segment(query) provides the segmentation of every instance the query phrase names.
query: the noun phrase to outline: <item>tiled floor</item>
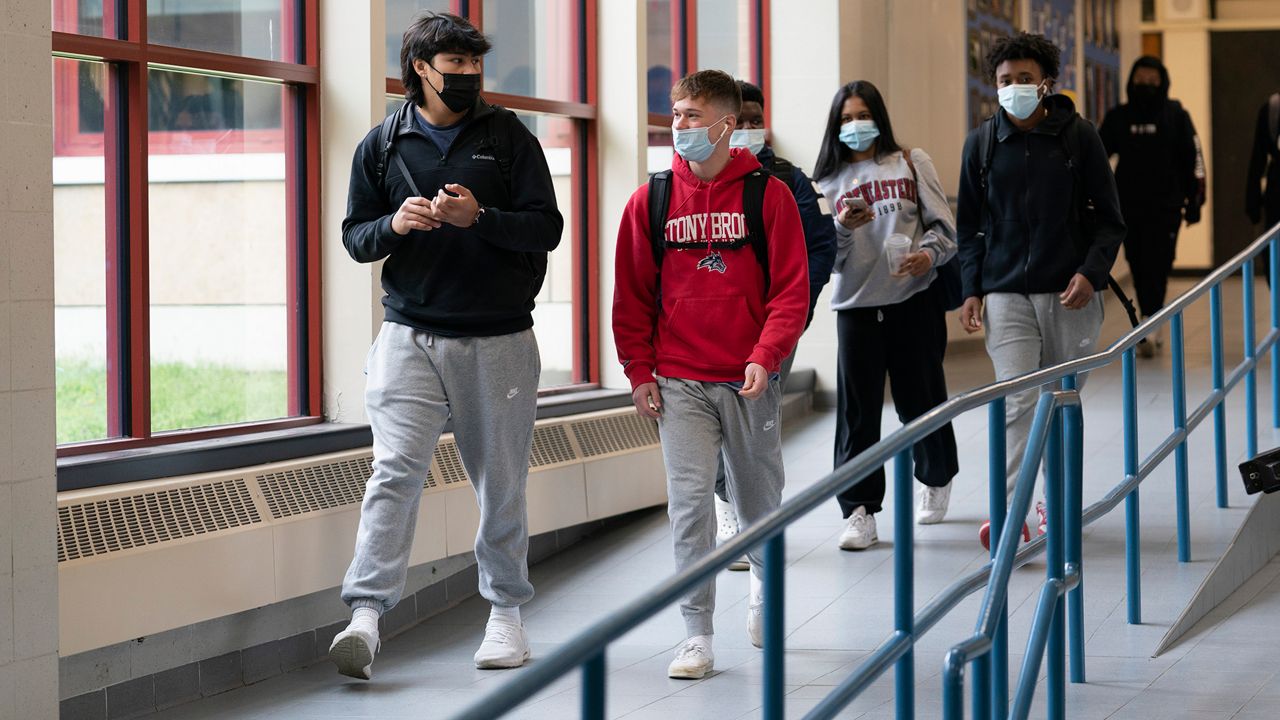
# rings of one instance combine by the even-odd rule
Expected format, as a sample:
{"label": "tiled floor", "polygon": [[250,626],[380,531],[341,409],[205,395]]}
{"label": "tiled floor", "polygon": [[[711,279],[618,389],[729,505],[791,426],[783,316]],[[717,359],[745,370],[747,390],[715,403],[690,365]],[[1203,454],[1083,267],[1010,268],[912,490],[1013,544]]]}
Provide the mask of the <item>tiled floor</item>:
{"label": "tiled floor", "polygon": [[[1068,687],[1069,715],[1074,718],[1280,718],[1280,686],[1274,649],[1280,638],[1280,562],[1273,562],[1162,657],[1149,656],[1224,549],[1252,503],[1231,475],[1231,509],[1215,509],[1209,427],[1205,426],[1190,439],[1193,561],[1176,563],[1171,460],[1142,487],[1143,626],[1126,625],[1123,565],[1123,513],[1118,510],[1086,529],[1085,551],[1088,684]],[[160,718],[438,718],[467,706],[520,671],[476,671],[469,660],[481,637],[488,608],[477,598],[387,642],[370,683],[340,678],[328,664],[317,665],[154,716]],[[862,553],[843,553],[835,547],[841,524],[834,501],[792,527],[787,535],[787,714],[800,718],[885,637],[892,622],[892,517],[880,515],[881,546]],[[682,623],[674,606],[642,625],[608,650],[608,713],[625,719],[748,718],[760,715],[761,658],[745,634],[746,573],[723,573],[718,580],[716,673],[700,682],[670,680],[664,675],[672,646],[682,639]],[[659,508],[533,568],[538,595],[524,610],[536,662],[582,628],[650,587],[673,570],[665,515]],[[950,512],[944,524],[916,528],[916,595],[918,606],[984,560],[975,532],[986,513],[985,412],[973,412],[956,421],[963,473],[956,479]],[[1086,504],[1101,498],[1121,477],[1119,366],[1096,372],[1086,385]],[[941,658],[946,649],[971,633],[981,595],[973,595],[921,640],[916,654],[918,716],[939,716]],[[789,427],[785,448],[789,494],[829,472],[833,416],[819,413]],[[1167,355],[1140,363],[1142,446],[1145,456],[1171,427]],[[1010,587],[1012,667],[1016,673],[1044,566],[1037,561],[1016,573]],[[1187,316],[1190,406],[1197,405],[1209,389],[1208,320],[1205,308],[1197,306]],[[508,717],[576,718],[578,676],[565,676]],[[952,355],[947,365],[953,392],[990,381],[989,360],[981,352]],[[891,672],[848,707],[843,717],[888,718],[893,716]],[[1232,397],[1228,429],[1233,464],[1243,455],[1242,399]],[[1261,447],[1275,446],[1268,401],[1263,403]],[[1109,341],[1125,329],[1119,312],[1112,312],[1103,339]],[[1239,327],[1227,328],[1233,363],[1239,358]],[[1226,292],[1229,317],[1238,317],[1239,290]],[[1032,716],[1044,715],[1042,687]],[[1258,381],[1263,390],[1269,387],[1265,371]],[[886,428],[897,426],[886,411]]]}

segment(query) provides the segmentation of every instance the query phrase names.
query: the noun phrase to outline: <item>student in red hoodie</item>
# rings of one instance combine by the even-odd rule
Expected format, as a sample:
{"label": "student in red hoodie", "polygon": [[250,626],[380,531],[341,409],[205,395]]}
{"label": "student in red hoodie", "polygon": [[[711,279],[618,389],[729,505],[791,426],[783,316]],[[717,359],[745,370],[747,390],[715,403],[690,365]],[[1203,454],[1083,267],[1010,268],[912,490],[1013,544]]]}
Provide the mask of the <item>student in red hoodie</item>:
{"label": "student in red hoodie", "polygon": [[[684,570],[715,547],[716,524],[712,500],[719,456],[723,448],[730,497],[744,528],[779,507],[784,479],[779,422],[781,391],[777,378],[782,360],[792,352],[804,327],[809,303],[806,248],[799,211],[787,184],[766,176],[759,216],[764,227],[764,251],[747,235],[750,213],[744,206],[744,178],[762,170],[748,149],[729,149],[741,104],[740,91],[732,76],[708,69],[684,77],[672,90],[674,149],[662,251],[656,253],[650,240],[648,187],[640,187],[629,200],[618,234],[613,322],[615,341],[640,414],[658,420],[667,474],[669,509],[677,570]],[[680,605],[688,633],[669,667],[669,677],[699,679],[711,670],[715,585],[711,581],[693,591]],[[748,553],[752,572],[747,631],[754,646],[762,646],[761,550]]]}

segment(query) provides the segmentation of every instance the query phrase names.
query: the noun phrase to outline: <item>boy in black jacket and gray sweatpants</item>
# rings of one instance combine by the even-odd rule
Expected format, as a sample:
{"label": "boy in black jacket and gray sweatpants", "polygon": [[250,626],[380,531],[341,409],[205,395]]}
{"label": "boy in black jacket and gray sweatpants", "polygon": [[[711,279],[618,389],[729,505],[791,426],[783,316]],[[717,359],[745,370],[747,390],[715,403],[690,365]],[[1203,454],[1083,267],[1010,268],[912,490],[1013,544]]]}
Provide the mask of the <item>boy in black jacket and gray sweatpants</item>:
{"label": "boy in black jacket and gray sweatpants", "polygon": [[[333,640],[329,655],[343,675],[367,679],[379,644],[377,618],[397,603],[403,591],[420,498],[438,437],[451,417],[460,456],[476,491],[481,517],[475,546],[481,595],[493,604],[484,640],[474,659],[478,668],[522,666],[530,652],[518,609],[534,595],[527,571],[528,540],[525,491],[540,369],[531,313],[547,268],[547,255],[560,241],[564,221],[557,209],[550,173],[539,143],[510,111],[490,106],[480,99],[481,61],[490,44],[466,19],[439,13],[417,19],[404,34],[401,62],[407,102],[385,128],[374,128],[355,151],[342,242],[359,263],[386,259],[382,272],[384,323],[366,359],[366,407],[374,440],[373,474],[366,487],[354,556],[343,583],[342,598],[353,610],[351,624]],[[385,153],[384,136],[394,143]]]}
{"label": "boy in black jacket and gray sweatpants", "polygon": [[[1125,233],[1114,177],[1097,131],[1077,114],[1071,99],[1050,93],[1059,68],[1059,49],[1041,35],[1022,34],[996,41],[986,58],[988,74],[997,84],[1002,110],[971,132],[964,146],[957,219],[958,242],[965,299],[960,311],[961,325],[970,333],[986,326],[985,342],[999,381],[1094,353],[1103,320],[1103,291]],[[1027,444],[1037,393],[1029,390],[1009,398],[1006,410],[1009,443],[1007,477],[1010,492]],[[1093,222],[1082,223],[1085,198],[1093,201]]]}

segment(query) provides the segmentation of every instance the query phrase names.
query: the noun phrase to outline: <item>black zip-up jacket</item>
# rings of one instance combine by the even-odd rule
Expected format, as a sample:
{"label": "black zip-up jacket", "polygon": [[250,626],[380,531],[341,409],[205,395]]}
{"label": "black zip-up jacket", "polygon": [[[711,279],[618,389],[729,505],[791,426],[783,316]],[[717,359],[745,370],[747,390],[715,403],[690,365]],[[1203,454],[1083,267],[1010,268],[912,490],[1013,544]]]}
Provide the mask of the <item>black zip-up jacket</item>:
{"label": "black zip-up jacket", "polygon": [[[1179,102],[1168,98],[1169,80],[1167,69],[1153,58],[1144,58],[1133,64],[1127,85],[1130,101],[1108,111],[1098,131],[1108,155],[1119,155],[1119,162],[1115,172],[1118,189],[1126,216],[1134,220],[1172,215],[1181,220],[1181,211],[1186,208],[1188,219],[1199,217],[1200,184],[1196,176],[1197,155],[1195,127],[1189,115]],[[1148,102],[1136,100],[1134,76],[1141,66],[1157,70],[1161,78],[1157,97]]]}
{"label": "black zip-up jacket", "polygon": [[[836,254],[836,236],[832,216],[824,211],[813,182],[799,167],[794,165],[791,177],[786,178],[778,177],[791,189],[801,216],[807,250],[809,275],[810,302],[805,328],[812,320],[820,293],[831,277]],[[774,161],[777,157],[770,146],[766,145],[756,157],[763,167],[772,170]]]}
{"label": "black zip-up jacket", "polygon": [[[412,106],[400,112],[395,150],[404,160],[420,192],[430,199],[448,182],[468,187],[485,211],[474,226],[462,228],[447,224],[430,231],[412,230],[404,237],[391,230],[391,219],[405,199],[413,195],[394,158],[387,159],[384,188],[377,176],[379,126],[372,129],[357,148],[352,163],[347,212],[342,225],[344,247],[359,263],[387,259],[382,269],[384,319],[444,336],[496,336],[532,328],[532,311],[547,269],[547,254],[559,245],[563,227],[547,163],[539,142],[512,112],[477,100],[468,121],[444,156],[417,126]],[[489,122],[495,122],[494,133],[507,133],[512,154],[509,189],[494,154],[500,150],[490,146]]]}
{"label": "black zip-up jacket", "polygon": [[[1104,289],[1125,233],[1114,176],[1100,138],[1091,124],[1076,115],[1074,103],[1063,95],[1050,95],[1043,101],[1050,114],[1030,132],[1019,132],[1000,110],[997,114],[997,129],[988,183],[985,217],[980,218],[980,173],[984,158],[979,157],[981,125],[969,134],[964,145],[957,213],[957,231],[964,297],[981,297],[994,291],[1027,294],[1064,292],[1073,275],[1080,272],[1096,290]],[[1073,171],[1068,165],[1063,132],[1077,132],[1077,163],[1083,191],[1095,206],[1093,230],[1086,239],[1078,211],[1083,204],[1074,195]]]}
{"label": "black zip-up jacket", "polygon": [[[1246,182],[1246,212],[1252,223],[1256,224],[1265,218],[1268,227],[1280,221],[1280,139],[1270,133],[1269,104],[1265,102],[1258,111]],[[1264,175],[1266,179],[1266,192],[1261,188]]]}

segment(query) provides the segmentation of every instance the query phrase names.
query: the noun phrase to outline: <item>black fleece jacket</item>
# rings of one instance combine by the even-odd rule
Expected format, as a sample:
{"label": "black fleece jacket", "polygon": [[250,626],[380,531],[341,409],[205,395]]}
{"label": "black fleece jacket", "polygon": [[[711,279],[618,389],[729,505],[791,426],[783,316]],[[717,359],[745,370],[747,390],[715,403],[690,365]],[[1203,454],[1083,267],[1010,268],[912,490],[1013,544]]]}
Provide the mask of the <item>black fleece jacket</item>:
{"label": "black fleece jacket", "polygon": [[[980,172],[984,159],[979,157],[980,133],[985,132],[985,123],[969,133],[964,146],[958,202],[957,227],[964,297],[981,297],[994,291],[1026,294],[1063,292],[1076,272],[1085,276],[1097,291],[1104,288],[1125,233],[1113,172],[1099,136],[1092,125],[1076,114],[1073,102],[1063,95],[1049,95],[1044,101],[1049,115],[1028,133],[1017,130],[1001,110],[997,112],[997,130],[988,182],[985,217],[980,217],[981,189]],[[1076,132],[1076,163],[1083,187],[1076,189],[1063,132]],[[1093,229],[1087,231],[1080,219],[1082,202],[1072,193],[1079,189],[1095,206]]]}
{"label": "black fleece jacket", "polygon": [[[522,331],[533,326],[531,313],[546,272],[548,255],[560,242],[563,226],[547,164],[539,142],[511,111],[477,100],[465,125],[445,156],[420,130],[407,103],[399,112],[395,145],[420,192],[430,199],[448,182],[468,187],[485,211],[475,225],[463,228],[447,225],[428,231],[412,230],[404,237],[391,230],[391,219],[404,200],[414,195],[394,159],[388,157],[384,183],[377,176],[379,126],[372,129],[355,151],[350,179],[347,214],[342,223],[343,244],[352,258],[362,263],[386,259],[382,272],[385,319],[444,336],[494,336]],[[512,153],[509,185],[504,179],[495,155],[505,149]],[[492,146],[490,135],[505,134],[509,141]]]}

